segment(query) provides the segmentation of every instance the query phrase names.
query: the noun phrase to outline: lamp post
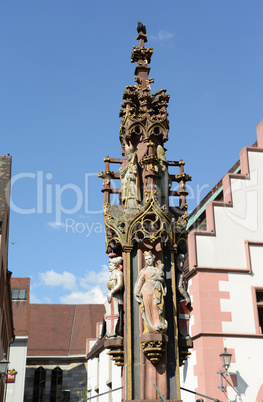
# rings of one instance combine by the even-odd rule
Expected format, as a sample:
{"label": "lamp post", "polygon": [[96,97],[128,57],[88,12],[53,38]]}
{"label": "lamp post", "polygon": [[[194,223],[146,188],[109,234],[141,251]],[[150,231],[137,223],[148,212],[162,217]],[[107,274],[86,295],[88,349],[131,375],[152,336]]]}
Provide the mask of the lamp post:
{"label": "lamp post", "polygon": [[[228,375],[228,371],[231,361],[232,354],[227,352],[227,348],[225,346],[224,351],[224,352],[220,354],[221,362],[222,360],[222,365],[225,369],[225,371],[221,371],[216,373],[220,375],[220,386],[218,386],[219,390],[220,388],[223,393],[226,390],[227,386],[227,381],[226,376]],[[223,377],[225,381],[223,382]]]}
{"label": "lamp post", "polygon": [[6,355],[4,352],[3,358],[0,362],[0,380],[4,379],[6,377],[7,373],[8,364],[11,363],[6,359]]}

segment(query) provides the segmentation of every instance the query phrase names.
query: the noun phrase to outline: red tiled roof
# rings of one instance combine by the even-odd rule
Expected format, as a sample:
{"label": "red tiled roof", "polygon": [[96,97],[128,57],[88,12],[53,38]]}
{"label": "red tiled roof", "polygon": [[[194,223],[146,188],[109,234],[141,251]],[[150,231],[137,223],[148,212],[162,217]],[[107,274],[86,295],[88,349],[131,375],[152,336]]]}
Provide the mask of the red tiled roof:
{"label": "red tiled roof", "polygon": [[96,338],[96,322],[101,321],[105,312],[104,305],[93,304],[77,305],[64,305],[32,304],[30,307],[30,318],[28,348],[28,356],[58,356],[85,355],[86,349],[86,338]]}
{"label": "red tiled roof", "polygon": [[16,289],[26,289],[26,300],[12,301],[13,318],[14,324],[15,335],[28,335],[29,331],[29,304],[30,282],[30,278],[11,278],[11,290]]}

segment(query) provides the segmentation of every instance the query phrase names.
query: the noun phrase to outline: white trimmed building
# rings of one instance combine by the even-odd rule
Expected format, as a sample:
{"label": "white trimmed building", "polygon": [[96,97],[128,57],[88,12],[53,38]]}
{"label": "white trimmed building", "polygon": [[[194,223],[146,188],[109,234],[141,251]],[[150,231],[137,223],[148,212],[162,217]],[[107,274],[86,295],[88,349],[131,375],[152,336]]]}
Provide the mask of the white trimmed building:
{"label": "white trimmed building", "polygon": [[97,339],[93,339],[91,338],[87,339],[86,350],[88,358],[88,378],[87,382],[88,386],[88,398],[98,396],[98,398],[92,399],[96,402],[120,402],[122,399],[122,390],[121,373],[122,367],[115,365],[109,354],[106,354],[110,351],[104,348],[104,338],[100,338],[102,323],[97,323],[96,328],[96,335]]}
{"label": "white trimmed building", "polygon": [[[191,296],[193,309],[190,322],[194,348],[185,366],[181,368],[181,386],[207,396],[224,401],[263,402],[262,358],[263,354],[263,120],[257,127],[257,142],[251,147],[244,147],[240,153],[240,160],[214,189],[205,198],[190,217],[189,222],[189,281],[189,292]],[[224,377],[222,384],[224,389],[220,389],[220,371],[224,371],[219,355],[224,352],[224,348],[233,355],[226,383]],[[200,398],[183,390],[182,396],[183,402],[191,402]]]}

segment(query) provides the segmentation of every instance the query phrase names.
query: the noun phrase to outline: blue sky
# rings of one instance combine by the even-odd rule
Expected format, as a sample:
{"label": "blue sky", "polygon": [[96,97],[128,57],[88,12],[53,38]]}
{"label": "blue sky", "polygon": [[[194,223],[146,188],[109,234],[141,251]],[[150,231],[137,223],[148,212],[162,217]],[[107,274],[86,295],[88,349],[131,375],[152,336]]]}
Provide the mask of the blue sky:
{"label": "blue sky", "polygon": [[239,158],[239,151],[256,140],[256,125],[263,119],[262,28],[263,1],[256,0],[252,2],[241,0],[182,0],[127,2],[112,0],[92,2],[85,0],[15,0],[2,2],[0,9],[1,51],[1,145],[0,153],[13,155],[12,173],[13,179],[10,227],[9,267],[14,276],[31,276],[31,301],[45,303],[80,303],[103,302],[106,293],[107,259],[102,214],[102,181],[96,174],[104,169],[103,157],[120,157],[119,129],[120,121],[118,115],[124,87],[134,83],[134,65],[130,63],[131,49],[136,43],[136,26],[139,19],[147,26],[148,46],[154,46],[150,76],[156,78],[151,91],[166,88],[171,96],[169,106],[170,131],[167,146],[167,160],[183,159],[186,163],[185,170],[193,177],[188,202],[191,211]]}

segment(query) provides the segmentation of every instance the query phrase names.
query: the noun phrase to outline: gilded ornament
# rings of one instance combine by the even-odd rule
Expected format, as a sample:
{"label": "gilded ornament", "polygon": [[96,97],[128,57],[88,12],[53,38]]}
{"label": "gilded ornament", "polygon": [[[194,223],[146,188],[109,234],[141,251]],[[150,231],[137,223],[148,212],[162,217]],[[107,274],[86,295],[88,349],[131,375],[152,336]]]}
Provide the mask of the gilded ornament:
{"label": "gilded ornament", "polygon": [[104,213],[105,219],[106,219],[110,220],[114,218],[113,217],[111,213],[110,212],[106,212]]}
{"label": "gilded ornament", "polygon": [[154,364],[158,362],[163,354],[166,350],[167,341],[158,341],[152,340],[154,341],[143,341],[141,342],[141,346],[147,358]]}
{"label": "gilded ornament", "polygon": [[109,346],[107,347],[112,350],[109,351],[111,352],[106,352],[108,353],[106,354],[111,356],[111,360],[115,362],[113,363],[117,366],[123,366],[124,364],[124,353],[123,349],[119,347]]}
{"label": "gilded ornament", "polygon": [[[192,177],[186,173],[184,172],[182,173],[178,173],[180,174],[175,175],[175,179],[178,183],[179,182],[183,180],[183,182],[191,181],[192,179]],[[183,164],[182,162],[181,164]],[[180,165],[180,162],[179,163]]]}
{"label": "gilded ornament", "polygon": [[103,210],[107,210],[110,206],[110,203],[104,203],[103,206]]}
{"label": "gilded ornament", "polygon": [[103,182],[103,186],[109,185],[110,184],[110,180],[108,179],[104,179]]}
{"label": "gilded ornament", "polygon": [[152,243],[156,241],[155,240],[159,239],[158,238],[155,234],[151,234],[150,236],[150,240]]}
{"label": "gilded ornament", "polygon": [[188,218],[187,213],[186,211],[183,215],[178,218],[175,224],[176,233],[177,232],[182,232],[186,229],[188,221]]}
{"label": "gilded ornament", "polygon": [[134,79],[136,83],[137,81],[137,89],[140,90],[142,85],[142,81],[139,77],[135,77]]}
{"label": "gilded ornament", "polygon": [[150,84],[153,83],[154,83],[154,78],[148,78],[150,79],[146,80],[147,88],[145,88],[149,91],[151,91],[151,87]]}
{"label": "gilded ornament", "polygon": [[[186,202],[182,207],[183,210],[187,211],[188,209],[188,205]],[[187,220],[188,222],[188,217]]]}
{"label": "gilded ornament", "polygon": [[115,176],[114,172],[109,170],[107,170],[100,172],[99,174],[98,172],[98,177],[105,178],[107,176],[115,177],[113,176]]}

